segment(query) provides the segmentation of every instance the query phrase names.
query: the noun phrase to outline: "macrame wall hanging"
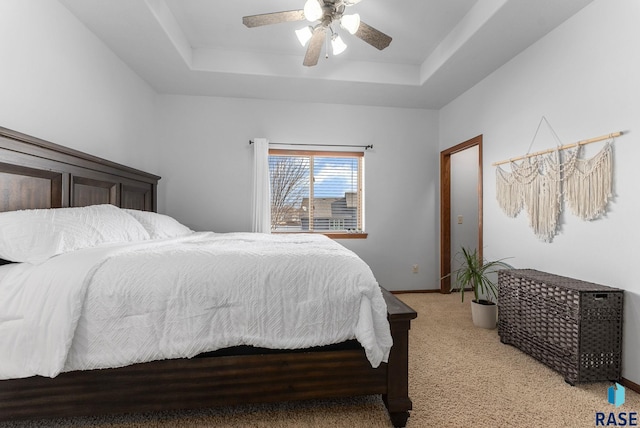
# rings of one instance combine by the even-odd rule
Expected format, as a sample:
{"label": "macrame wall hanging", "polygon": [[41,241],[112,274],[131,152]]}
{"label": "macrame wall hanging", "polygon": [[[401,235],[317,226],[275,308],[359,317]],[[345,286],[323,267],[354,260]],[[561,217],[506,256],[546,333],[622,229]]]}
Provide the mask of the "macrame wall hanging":
{"label": "macrame wall hanging", "polygon": [[[528,213],[530,226],[538,238],[549,243],[557,233],[559,216],[562,209],[563,196],[571,212],[583,220],[593,220],[604,214],[613,190],[612,142],[615,137],[622,135],[622,131],[566,145],[533,153],[528,153],[544,120],[559,143],[558,137],[544,116],[540,122],[528,151],[526,155],[494,163],[496,170],[496,195],[499,206],[510,217],[516,217],[524,208]],[[608,140],[599,153],[589,159],[582,159],[582,146],[591,143]],[[510,163],[510,172],[505,170],[498,165]]]}

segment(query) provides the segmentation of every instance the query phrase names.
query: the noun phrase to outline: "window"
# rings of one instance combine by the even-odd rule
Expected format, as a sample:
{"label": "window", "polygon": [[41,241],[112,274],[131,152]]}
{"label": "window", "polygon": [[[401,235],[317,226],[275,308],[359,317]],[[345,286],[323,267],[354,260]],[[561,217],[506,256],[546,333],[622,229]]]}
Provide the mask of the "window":
{"label": "window", "polygon": [[271,193],[271,213],[272,231],[277,232],[295,232],[344,233],[362,236],[364,228],[363,201],[363,183],[364,155],[359,152],[331,152],[278,150],[270,149],[269,154],[269,162]]}

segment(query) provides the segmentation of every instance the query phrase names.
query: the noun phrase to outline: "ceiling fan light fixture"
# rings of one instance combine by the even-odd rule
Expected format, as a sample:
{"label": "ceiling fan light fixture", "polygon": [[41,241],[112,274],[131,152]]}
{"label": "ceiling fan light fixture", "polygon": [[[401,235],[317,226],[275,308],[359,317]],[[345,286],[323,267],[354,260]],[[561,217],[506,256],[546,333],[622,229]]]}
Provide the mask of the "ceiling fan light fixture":
{"label": "ceiling fan light fixture", "polygon": [[343,40],[338,34],[334,34],[331,38],[331,40],[333,55],[338,55],[345,51],[347,47]]}
{"label": "ceiling fan light fixture", "polygon": [[323,10],[321,6],[317,0],[307,0],[304,7],[304,15],[307,20],[311,22],[314,22],[322,18],[323,14]]}
{"label": "ceiling fan light fixture", "polygon": [[355,34],[358,30],[361,22],[359,13],[344,15],[341,18],[340,23],[341,27],[348,31],[351,34]]}
{"label": "ceiling fan light fixture", "polygon": [[346,8],[357,4],[362,0],[306,0],[303,9],[266,13],[255,15],[243,16],[242,21],[246,27],[251,28],[289,22],[310,21],[312,25],[295,31],[297,38],[306,50],[302,65],[310,67],[317,65],[320,54],[324,50],[327,57],[330,51],[329,42],[331,42],[334,56],[342,53],[347,47],[343,40],[339,37],[335,31],[339,24],[346,31],[380,51],[387,48],[392,41],[391,37],[360,20],[360,15],[356,13],[344,15]]}
{"label": "ceiling fan light fixture", "polygon": [[297,37],[299,41],[303,47],[306,46],[306,45],[313,35],[312,28],[313,27],[307,26],[295,31]]}

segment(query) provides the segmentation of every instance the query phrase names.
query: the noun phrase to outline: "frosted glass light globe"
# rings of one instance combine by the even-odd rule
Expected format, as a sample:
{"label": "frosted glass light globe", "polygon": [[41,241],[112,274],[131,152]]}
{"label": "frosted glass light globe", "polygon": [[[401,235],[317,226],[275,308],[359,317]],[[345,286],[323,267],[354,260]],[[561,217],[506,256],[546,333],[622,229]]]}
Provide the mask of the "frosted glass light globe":
{"label": "frosted glass light globe", "polygon": [[307,20],[311,22],[314,22],[320,19],[323,15],[323,10],[318,1],[319,0],[307,0],[304,7],[304,15]]}

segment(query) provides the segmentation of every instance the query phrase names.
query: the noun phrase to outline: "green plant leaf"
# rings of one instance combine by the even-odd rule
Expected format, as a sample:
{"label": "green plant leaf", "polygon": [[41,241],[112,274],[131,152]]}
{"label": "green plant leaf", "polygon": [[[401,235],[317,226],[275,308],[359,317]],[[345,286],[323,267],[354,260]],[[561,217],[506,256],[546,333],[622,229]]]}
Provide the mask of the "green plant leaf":
{"label": "green plant leaf", "polygon": [[484,295],[490,301],[497,297],[498,293],[497,286],[488,275],[502,268],[513,268],[502,259],[491,261],[484,260],[479,257],[476,249],[471,250],[462,246],[460,252],[455,255],[460,263],[460,267],[443,278],[451,275],[455,275],[455,280],[460,290],[462,302],[464,298],[465,288],[470,288],[474,294],[474,301],[479,301],[480,295]]}

